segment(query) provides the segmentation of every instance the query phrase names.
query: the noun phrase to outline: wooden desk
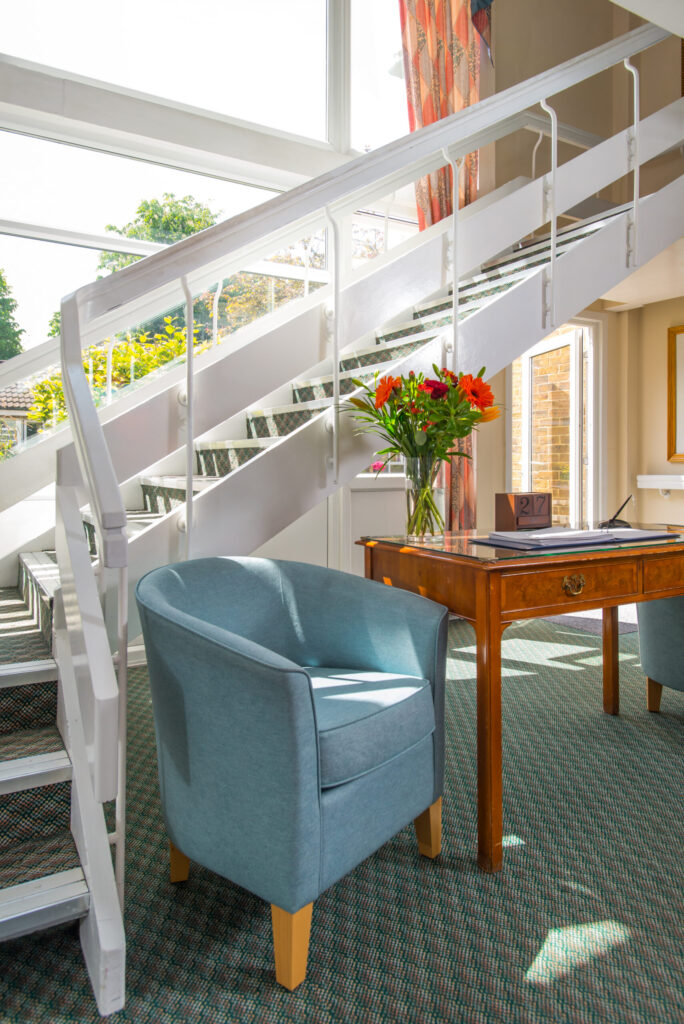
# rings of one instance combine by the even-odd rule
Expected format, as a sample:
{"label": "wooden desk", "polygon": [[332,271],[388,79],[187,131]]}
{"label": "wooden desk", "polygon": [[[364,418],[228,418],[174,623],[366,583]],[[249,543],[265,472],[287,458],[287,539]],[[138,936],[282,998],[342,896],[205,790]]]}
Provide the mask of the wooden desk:
{"label": "wooden desk", "polygon": [[501,642],[503,630],[516,620],[598,608],[603,608],[603,708],[607,714],[619,713],[618,605],[684,594],[684,539],[642,542],[638,545],[617,545],[541,553],[498,549],[472,544],[473,532],[447,534],[438,541],[409,545],[404,538],[364,538],[366,577],[415,592],[446,605],[451,611],[470,621],[475,628],[477,653],[478,862],[481,868],[494,873],[502,867]]}

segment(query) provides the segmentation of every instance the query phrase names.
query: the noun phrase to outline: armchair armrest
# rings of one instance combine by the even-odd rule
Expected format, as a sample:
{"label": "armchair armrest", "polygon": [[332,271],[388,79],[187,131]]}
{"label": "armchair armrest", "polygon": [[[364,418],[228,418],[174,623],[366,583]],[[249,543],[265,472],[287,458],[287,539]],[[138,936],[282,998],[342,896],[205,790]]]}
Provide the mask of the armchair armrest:
{"label": "armchair armrest", "polygon": [[306,673],[297,665],[264,647],[168,605],[161,610],[148,608],[138,593],[154,705],[162,802],[170,838],[186,855],[283,908],[294,911],[317,896],[320,866],[320,832],[318,743],[310,684]]}

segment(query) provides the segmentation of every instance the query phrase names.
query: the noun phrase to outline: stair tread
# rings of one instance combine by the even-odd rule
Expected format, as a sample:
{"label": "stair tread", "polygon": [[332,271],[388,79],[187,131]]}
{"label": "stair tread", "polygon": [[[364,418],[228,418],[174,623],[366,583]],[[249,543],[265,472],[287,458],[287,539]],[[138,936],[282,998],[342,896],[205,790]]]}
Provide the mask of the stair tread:
{"label": "stair tread", "polygon": [[[385,360],[379,360],[382,362],[390,361],[396,352],[398,358],[402,348],[408,348],[411,343],[410,341],[402,342],[397,340],[397,342],[386,344],[382,342],[377,342],[372,346],[342,353],[340,357],[340,366],[353,360],[362,360],[368,357],[375,357],[376,360],[383,353],[390,353]],[[352,370],[365,369],[365,363],[358,367],[347,367]]]}
{"label": "stair tread", "polygon": [[71,832],[67,831],[45,838],[27,840],[21,843],[0,850],[0,891],[10,887],[80,867],[80,861]]}
{"label": "stair tread", "polygon": [[[147,476],[142,476],[138,479],[142,485],[157,487],[165,487],[184,490],[186,485],[186,478],[185,474],[163,474],[165,475]],[[222,479],[222,476],[205,476],[195,473],[193,476],[193,486],[198,485],[198,490]]]}
{"label": "stair tread", "polygon": [[267,437],[260,438],[248,438],[229,440],[195,441],[195,451],[202,451],[214,449],[239,448],[247,448],[264,449],[276,442],[279,438]]}
{"label": "stair tread", "polygon": [[21,730],[10,734],[0,735],[0,763],[21,758],[27,758],[37,755],[64,751],[64,745],[60,734],[55,725],[40,728]]}
{"label": "stair tread", "polygon": [[33,682],[50,681],[57,679],[57,668],[56,661],[51,657],[31,660],[0,661],[0,687],[6,687],[14,685],[22,685]]}
{"label": "stair tread", "polygon": [[[131,510],[126,510],[126,516],[127,526],[134,522],[153,521],[159,518],[159,514],[143,509],[135,509]],[[88,508],[82,512],[82,518],[84,522],[94,525],[95,518]]]}
{"label": "stair tread", "polygon": [[281,405],[261,408],[253,407],[245,411],[247,418],[259,418],[271,415],[295,411],[299,412],[309,410],[315,411],[325,409],[330,405],[331,399],[326,397],[325,397],[298,403],[294,402]]}
{"label": "stair tread", "polygon": [[42,590],[51,599],[55,591],[59,586],[59,571],[57,563],[56,552],[51,550],[29,551],[19,553],[19,558]]}
{"label": "stair tread", "polygon": [[16,665],[23,663],[41,661],[51,661],[51,652],[40,630],[35,616],[21,596],[19,589],[14,587],[11,588],[0,588],[0,665]]}
{"label": "stair tread", "polygon": [[[625,206],[621,205],[586,219],[580,223],[575,223],[559,230],[557,234],[557,244],[568,246],[588,236],[602,227],[605,222],[624,212]],[[550,245],[550,234],[532,237],[518,248],[499,255],[483,264],[483,271],[491,270],[504,265],[513,257],[523,254],[529,254],[542,250]]]}
{"label": "stair tread", "polygon": [[[340,380],[354,378],[372,377],[375,372],[382,372],[390,360],[385,360],[375,364],[370,364],[361,368],[341,371],[339,375]],[[333,373],[311,378],[298,378],[292,382],[293,388],[313,387],[327,384],[333,381]],[[299,405],[305,404],[303,403],[296,403]]]}

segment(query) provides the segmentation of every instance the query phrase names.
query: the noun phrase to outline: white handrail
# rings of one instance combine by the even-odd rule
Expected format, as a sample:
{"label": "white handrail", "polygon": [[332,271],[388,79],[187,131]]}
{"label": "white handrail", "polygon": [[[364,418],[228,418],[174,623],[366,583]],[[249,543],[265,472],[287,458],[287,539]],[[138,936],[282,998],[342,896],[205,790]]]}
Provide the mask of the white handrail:
{"label": "white handrail", "polygon": [[[111,276],[85,286],[76,293],[84,315],[83,328],[100,315],[180,277],[229,252],[237,251],[327,206],[354,194],[356,203],[364,200],[359,190],[377,188],[377,183],[398,171],[400,180],[422,173],[421,160],[429,168],[435,156],[446,144],[454,155],[464,155],[512,131],[525,128],[538,131],[540,119],[526,108],[667,38],[669,33],[654,26],[645,26],[485,100],[470,108],[348,163],[334,171],[210,229],[173,246],[173,256],[165,250]],[[59,342],[48,341],[6,362],[0,369],[0,389],[44,368],[59,351]],[[559,124],[559,139],[583,147],[598,143],[599,137]],[[461,139],[457,154],[454,148]]]}
{"label": "white handrail", "polygon": [[125,516],[100,425],[85,381],[80,346],[80,326],[115,308],[125,306],[150,291],[156,293],[167,284],[177,288],[179,279],[185,278],[184,289],[191,287],[187,276],[226,256],[228,251],[243,249],[270,236],[279,229],[326,209],[331,213],[343,208],[352,194],[357,202],[360,192],[413,175],[418,167],[442,159],[440,150],[446,146],[456,159],[508,130],[511,119],[522,113],[526,107],[605,69],[667,37],[668,33],[647,25],[476,105],[401,139],[248,212],[190,238],[115,275],[84,286],[63,303],[63,355],[65,396],[72,407],[73,430],[84,475],[93,496],[93,507],[104,541],[111,530],[110,551],[104,543],[102,556],[107,565],[125,565],[125,546],[113,536],[124,525]]}
{"label": "white handrail", "polygon": [[92,748],[94,793],[99,802],[113,799],[117,794],[119,690],[112,663],[112,658],[96,581],[92,568],[74,483],[73,449],[66,449],[59,453],[58,461],[56,545],[71,659],[80,689],[79,698],[82,708],[82,720],[87,742]]}
{"label": "white handrail", "polygon": [[[492,256],[525,237],[540,226],[542,178],[519,189],[493,204],[488,197],[460,211],[459,264],[463,275],[474,272]],[[559,215],[631,172],[627,147],[629,129],[625,129],[566,163],[558,166],[557,209]],[[117,394],[115,403],[98,411],[121,481],[168,454],[153,445],[141,452],[144,462],[121,456],[129,449],[119,436],[123,427],[122,417],[129,414],[143,402],[160,397],[165,390],[178,387],[186,367],[177,365],[160,374],[154,374],[130,393],[128,388]],[[57,449],[73,440],[69,424],[56,432],[38,436],[18,457],[0,463],[0,508],[7,507],[54,480],[54,455]],[[677,152],[682,145],[683,98],[646,117],[640,122],[639,159],[642,165],[663,153]],[[354,277],[369,274],[369,285],[362,302],[373,305],[379,288],[391,287],[390,282],[373,284],[383,264],[384,257],[352,272]],[[255,321],[231,337],[231,346],[250,344],[265,330],[271,331],[271,325]],[[276,315],[278,324],[311,308],[307,299],[301,299],[294,308],[282,307]],[[225,357],[225,349],[207,354],[196,363],[198,371],[206,360]],[[328,299],[327,289],[322,287],[311,298],[314,303],[322,303]],[[426,245],[425,231],[408,241],[408,245]],[[23,354],[1,365],[0,373],[12,363],[25,359]],[[401,243],[388,253],[391,261],[405,243]],[[351,316],[356,324],[357,312],[345,308],[344,317]],[[174,300],[176,307],[181,301],[178,288]],[[350,326],[342,330],[343,337],[349,336]],[[424,297],[425,292],[406,302]],[[318,279],[322,273],[312,270]],[[216,424],[212,420],[204,429]]]}
{"label": "white handrail", "polygon": [[80,339],[79,311],[75,295],[70,295],[61,302],[61,313],[62,378],[65,398],[70,416],[72,433],[82,474],[91,498],[91,509],[96,518],[96,527],[100,543],[100,555],[104,565],[118,568],[127,564],[127,541],[123,532],[126,522],[125,511],[108,449],[83,367]]}
{"label": "white handrail", "polygon": [[632,31],[587,53],[488,98],[475,105],[378,149],[248,211],[180,242],[165,252],[150,256],[143,263],[125,268],[118,273],[85,286],[76,293],[86,323],[179,279],[183,275],[192,275],[230,254],[244,249],[327,208],[345,207],[353,196],[355,202],[378,193],[379,186],[390,192],[397,182],[406,183],[431,167],[443,148],[447,146],[454,156],[463,156],[508,133],[514,120],[528,108],[578,83],[667,38],[670,34],[662,29],[648,25]]}

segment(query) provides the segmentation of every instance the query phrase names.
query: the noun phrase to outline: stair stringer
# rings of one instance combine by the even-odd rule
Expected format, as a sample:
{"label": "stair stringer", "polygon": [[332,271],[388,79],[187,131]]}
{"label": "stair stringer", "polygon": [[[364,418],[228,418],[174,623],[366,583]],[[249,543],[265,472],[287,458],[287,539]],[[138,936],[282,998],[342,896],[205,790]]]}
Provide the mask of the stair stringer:
{"label": "stair stringer", "polygon": [[[345,283],[340,332],[349,344],[445,284],[444,247],[451,223],[444,220],[353,272]],[[183,385],[185,366],[179,366],[99,412],[119,481],[126,480],[184,443],[170,399]],[[472,271],[537,228],[543,221],[545,178],[539,178],[490,203],[474,203],[459,213],[458,264],[463,274]],[[622,131],[560,166],[557,171],[555,208],[559,214],[629,172],[629,130]],[[0,493],[4,507],[15,503],[54,480],[54,452],[72,441],[69,427],[0,465]],[[281,332],[284,345],[292,345],[293,361],[298,342],[291,342],[300,319],[304,338],[308,335],[312,321],[319,346],[322,338],[321,310],[330,293],[329,285],[314,294],[238,331],[225,345],[254,346],[261,333],[274,341]],[[642,163],[682,141],[684,120],[684,99],[680,99],[643,119],[639,126],[639,150]],[[200,389],[202,372],[210,379],[226,356],[222,346],[197,360],[197,385]],[[155,448],[141,450],[140,439],[148,435]],[[294,375],[316,363],[315,358],[293,371]],[[147,418],[144,407],[154,410],[154,421]],[[151,421],[160,429],[148,431]],[[324,359],[324,346],[318,350]]]}
{"label": "stair stringer", "polygon": [[[325,498],[367,466],[377,446],[377,436],[368,433],[356,434],[353,417],[346,413],[340,415],[340,467],[337,481],[332,479],[325,463],[330,448],[329,411],[325,411],[193,498],[193,558],[213,554],[249,554]],[[543,326],[543,289],[547,267],[543,267],[468,318],[459,326],[459,358],[462,366],[475,369],[484,363],[490,376],[500,370],[559,325],[578,314],[595,299],[634,271],[626,265],[626,237],[629,212],[625,212],[563,254],[556,264],[555,294],[556,324]],[[646,262],[684,234],[684,175],[655,194],[640,200],[640,262]],[[183,542],[178,528],[185,510],[183,506],[140,534],[129,545],[131,584],[156,565],[182,559]],[[442,362],[442,340],[436,339],[400,361],[388,365],[388,372],[398,374],[412,370],[429,370],[433,362]],[[132,610],[131,636],[139,627]]]}
{"label": "stair stringer", "polygon": [[[626,253],[627,228],[630,210],[610,220],[603,228],[572,246],[557,262],[555,273],[555,318],[552,324],[542,325],[542,297],[546,267],[542,268],[463,322],[459,329],[459,356],[462,366],[477,368],[485,363],[488,375],[497,373],[525,351],[583,310],[595,300],[634,272],[635,267],[627,266]],[[641,199],[639,203],[639,265],[643,265],[674,242],[684,234],[684,174],[657,192]]]}
{"label": "stair stringer", "polygon": [[[331,358],[331,345],[326,335],[325,308],[331,290],[327,287],[269,317],[268,331],[259,321],[239,332],[232,347],[229,340],[211,352],[196,357],[194,380],[194,436],[199,436],[313,366]],[[444,286],[445,246],[448,223],[444,222],[425,231],[419,242],[400,246],[352,274],[342,293],[343,310],[349,310],[344,343],[348,348],[378,326],[403,313],[409,305]],[[120,412],[112,416],[112,406],[104,413],[110,417],[102,427],[118,482],[123,483],[186,445],[185,414],[178,398],[185,389],[185,365],[168,372],[164,378],[141,388],[136,400],[124,398]],[[7,503],[27,497],[43,482],[54,478],[54,454],[70,443],[71,431],[67,429],[39,446],[0,465],[0,492]],[[0,579],[14,568],[19,551],[33,549],[32,540],[23,534],[16,544],[4,546],[0,537]],[[367,278],[374,282],[373,299],[360,316],[358,312],[368,293]],[[47,453],[50,465],[49,474],[44,463]]]}
{"label": "stair stringer", "polygon": [[[203,490],[193,498],[192,558],[220,554],[247,555],[348,482],[369,464],[377,447],[377,436],[370,433],[358,433],[358,426],[346,410],[340,413],[339,471],[336,481],[326,461],[332,447],[330,430],[332,409],[328,408],[213,485]],[[129,542],[129,637],[135,636],[140,629],[133,588],[140,577],[158,565],[180,560],[184,557],[184,535],[179,528],[185,516],[185,505],[180,506]],[[409,369],[431,373],[432,362],[443,363],[443,341],[435,338],[418,351],[388,365],[393,374],[408,373]]]}

